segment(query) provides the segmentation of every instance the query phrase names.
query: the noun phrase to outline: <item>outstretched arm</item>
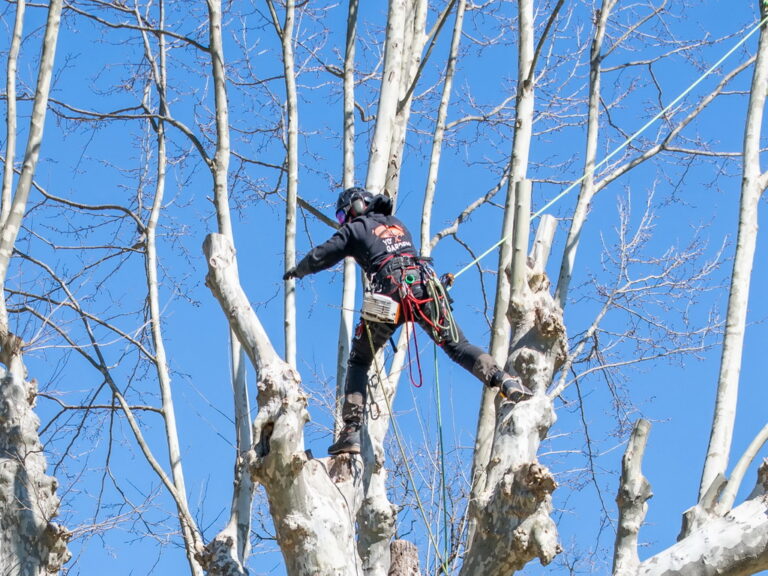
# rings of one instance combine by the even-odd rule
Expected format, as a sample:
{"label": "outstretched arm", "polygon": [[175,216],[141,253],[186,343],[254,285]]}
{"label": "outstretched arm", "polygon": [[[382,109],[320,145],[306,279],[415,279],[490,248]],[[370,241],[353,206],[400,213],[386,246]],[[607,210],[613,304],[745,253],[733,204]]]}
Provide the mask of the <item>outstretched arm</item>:
{"label": "outstretched arm", "polygon": [[284,279],[291,278],[301,278],[305,276],[331,267],[340,262],[343,258],[352,254],[350,243],[350,226],[343,226],[328,240],[312,249],[297,265],[286,272]]}

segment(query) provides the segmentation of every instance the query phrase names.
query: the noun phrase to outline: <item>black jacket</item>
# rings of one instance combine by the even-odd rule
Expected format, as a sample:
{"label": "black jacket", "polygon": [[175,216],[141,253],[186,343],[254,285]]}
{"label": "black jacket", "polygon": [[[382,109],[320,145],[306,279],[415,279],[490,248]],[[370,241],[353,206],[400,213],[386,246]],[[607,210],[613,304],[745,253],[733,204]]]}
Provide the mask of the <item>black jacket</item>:
{"label": "black jacket", "polygon": [[398,256],[406,254],[416,255],[411,234],[402,222],[394,216],[379,212],[370,211],[365,214],[355,218],[343,226],[326,242],[313,248],[296,266],[296,277],[301,278],[307,275],[332,267],[346,257],[351,255],[367,274],[375,274],[391,256]]}

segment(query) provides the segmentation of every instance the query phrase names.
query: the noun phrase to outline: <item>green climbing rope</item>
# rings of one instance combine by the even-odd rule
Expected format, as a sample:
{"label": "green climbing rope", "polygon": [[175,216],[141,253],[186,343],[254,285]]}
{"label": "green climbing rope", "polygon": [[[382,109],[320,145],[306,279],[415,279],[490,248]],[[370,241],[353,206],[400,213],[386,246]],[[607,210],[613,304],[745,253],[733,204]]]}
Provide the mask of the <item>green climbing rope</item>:
{"label": "green climbing rope", "polygon": [[[383,383],[379,380],[379,383],[382,387],[382,392],[392,424],[392,430],[402,457],[408,479],[416,499],[417,506],[424,522],[427,533],[430,540],[435,549],[437,559],[444,573],[449,574],[448,567],[443,555],[440,552],[439,544],[432,531],[428,519],[424,505],[419,494],[409,462],[394,415],[389,398],[384,389]],[[372,338],[371,332],[367,322],[363,320],[374,360],[374,366],[378,379],[382,372],[378,364]]]}

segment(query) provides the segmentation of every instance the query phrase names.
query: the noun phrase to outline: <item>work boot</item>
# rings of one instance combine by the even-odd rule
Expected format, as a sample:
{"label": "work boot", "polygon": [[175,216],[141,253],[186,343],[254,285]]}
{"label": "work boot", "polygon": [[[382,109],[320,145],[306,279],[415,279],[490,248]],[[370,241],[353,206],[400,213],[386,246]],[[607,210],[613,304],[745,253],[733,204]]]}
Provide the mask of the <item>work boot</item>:
{"label": "work boot", "polygon": [[328,449],[329,455],[336,455],[344,453],[356,454],[360,454],[360,432],[362,425],[362,419],[364,407],[362,395],[358,393],[354,393],[346,395],[342,408],[342,418],[344,425],[337,440]]}
{"label": "work boot", "polygon": [[520,378],[512,376],[500,370],[492,377],[490,385],[499,388],[499,392],[503,398],[516,404],[533,396],[532,391],[521,382]]}

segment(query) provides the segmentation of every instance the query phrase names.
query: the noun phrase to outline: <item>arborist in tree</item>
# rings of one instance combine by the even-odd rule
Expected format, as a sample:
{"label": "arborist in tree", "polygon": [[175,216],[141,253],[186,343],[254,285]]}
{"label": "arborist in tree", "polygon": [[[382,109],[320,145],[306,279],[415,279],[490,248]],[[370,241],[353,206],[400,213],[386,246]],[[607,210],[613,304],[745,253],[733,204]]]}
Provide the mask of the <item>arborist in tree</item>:
{"label": "arborist in tree", "polygon": [[391,337],[397,328],[405,322],[417,322],[452,360],[468,370],[486,385],[498,389],[505,401],[520,402],[533,394],[521,381],[502,370],[490,355],[468,341],[453,319],[448,296],[427,259],[416,256],[411,234],[401,221],[392,215],[392,200],[384,195],[374,195],[362,188],[354,187],[343,191],[337,201],[336,216],[341,227],[330,239],[312,249],[299,263],[284,274],[283,279],[299,278],[331,267],[349,255],[362,267],[369,283],[363,301],[362,317],[356,329],[349,356],[342,416],[344,424],[338,439],[328,450],[331,455],[360,452],[360,434],[367,397],[368,373],[376,353]]}

